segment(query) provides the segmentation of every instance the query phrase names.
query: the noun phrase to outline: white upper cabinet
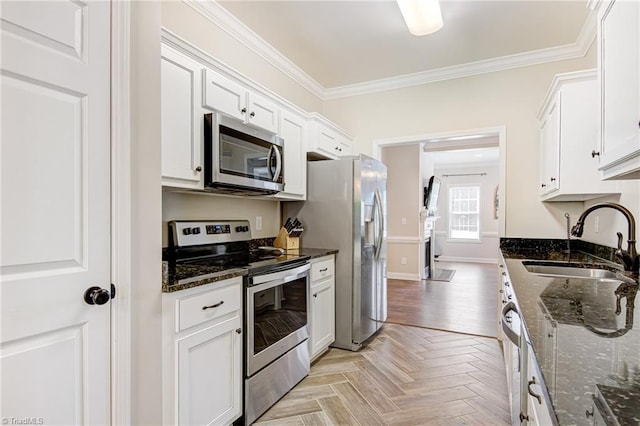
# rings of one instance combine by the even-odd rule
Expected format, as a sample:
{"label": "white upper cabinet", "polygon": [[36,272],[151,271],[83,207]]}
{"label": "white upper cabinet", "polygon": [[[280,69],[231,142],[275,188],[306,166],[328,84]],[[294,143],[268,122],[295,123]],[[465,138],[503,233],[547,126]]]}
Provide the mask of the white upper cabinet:
{"label": "white upper cabinet", "polygon": [[205,107],[218,111],[247,123],[274,133],[278,131],[279,108],[276,103],[265,97],[248,89],[235,81],[209,69],[204,69],[204,103]]}
{"label": "white upper cabinet", "polygon": [[344,156],[352,155],[352,144],[349,138],[345,135],[336,127],[321,116],[316,114],[311,114],[309,136],[307,146],[307,151],[311,157],[316,157],[334,159]]}
{"label": "white upper cabinet", "polygon": [[582,201],[609,195],[615,192],[617,185],[613,182],[603,182],[597,169],[593,155],[594,148],[597,144],[598,126],[598,85],[595,69],[556,75],[553,81],[539,115],[541,128],[540,161],[540,196],[543,201]]}
{"label": "white upper cabinet", "polygon": [[203,133],[203,120],[201,75],[202,65],[179,53],[166,45],[161,46],[161,95],[162,185],[194,189],[203,189],[202,149]]}
{"label": "white upper cabinet", "polygon": [[279,135],[284,139],[284,164],[283,169],[285,186],[283,192],[276,194],[276,198],[302,200],[306,200],[306,147],[307,123],[306,119],[295,113],[282,109],[280,117]]}
{"label": "white upper cabinet", "polygon": [[636,1],[613,0],[601,2],[598,12],[598,54],[601,97],[601,123],[599,155],[602,179],[640,179],[640,2]]}

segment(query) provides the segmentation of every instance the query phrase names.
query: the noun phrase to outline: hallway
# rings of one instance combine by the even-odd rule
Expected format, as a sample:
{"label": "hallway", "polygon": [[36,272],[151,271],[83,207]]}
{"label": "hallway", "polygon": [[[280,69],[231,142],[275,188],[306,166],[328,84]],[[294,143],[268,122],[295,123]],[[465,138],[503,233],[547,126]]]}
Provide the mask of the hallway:
{"label": "hallway", "polygon": [[497,329],[497,306],[498,300],[497,291],[498,273],[496,264],[449,262],[437,262],[435,267],[443,269],[452,269],[456,271],[450,282],[423,280],[419,282],[388,279],[388,313],[387,322],[407,325],[411,325],[456,332],[491,337],[496,337]]}

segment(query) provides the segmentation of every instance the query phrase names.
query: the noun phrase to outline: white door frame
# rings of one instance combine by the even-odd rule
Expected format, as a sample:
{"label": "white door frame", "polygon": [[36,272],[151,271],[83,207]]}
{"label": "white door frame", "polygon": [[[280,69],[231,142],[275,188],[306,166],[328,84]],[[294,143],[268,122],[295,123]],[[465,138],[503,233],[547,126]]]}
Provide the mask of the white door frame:
{"label": "white door frame", "polygon": [[111,2],[111,178],[111,249],[112,257],[111,278],[116,287],[116,296],[111,303],[111,424],[131,424],[131,360],[132,356],[131,339],[131,221],[131,173],[130,78],[130,13],[131,9],[129,1],[115,1]]}
{"label": "white door frame", "polygon": [[[467,145],[470,149],[474,145],[472,137],[480,135],[489,137],[493,136],[498,138],[499,158],[499,169],[500,177],[499,185],[501,197],[498,212],[498,221],[499,237],[506,236],[506,195],[507,191],[506,180],[506,125],[501,126],[435,133],[397,137],[393,138],[375,139],[372,142],[372,154],[374,158],[381,160],[382,154],[382,148],[390,146],[415,144],[438,139],[439,140],[455,139],[455,145],[458,150],[462,146]],[[469,137],[468,142],[464,142],[466,137]]]}

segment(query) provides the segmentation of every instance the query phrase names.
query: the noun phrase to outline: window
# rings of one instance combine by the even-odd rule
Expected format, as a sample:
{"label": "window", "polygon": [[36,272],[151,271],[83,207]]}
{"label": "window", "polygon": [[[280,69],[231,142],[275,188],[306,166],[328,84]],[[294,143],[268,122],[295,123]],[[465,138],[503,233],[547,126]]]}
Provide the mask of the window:
{"label": "window", "polygon": [[453,239],[476,240],[480,239],[480,185],[466,185],[464,186],[449,186],[449,238]]}

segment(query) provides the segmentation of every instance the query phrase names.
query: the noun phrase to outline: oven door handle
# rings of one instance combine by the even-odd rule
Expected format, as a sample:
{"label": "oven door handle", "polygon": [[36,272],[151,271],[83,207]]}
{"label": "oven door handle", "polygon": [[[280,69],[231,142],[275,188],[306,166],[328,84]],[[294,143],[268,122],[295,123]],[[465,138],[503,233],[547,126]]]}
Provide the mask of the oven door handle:
{"label": "oven door handle", "polygon": [[258,289],[254,291],[260,291],[263,289],[282,284],[283,284],[297,279],[309,274],[310,266],[308,263],[299,267],[287,270],[269,274],[257,275],[251,278],[253,286],[249,287],[249,289]]}

